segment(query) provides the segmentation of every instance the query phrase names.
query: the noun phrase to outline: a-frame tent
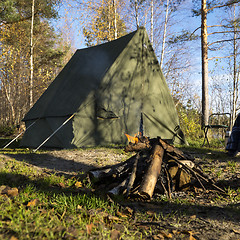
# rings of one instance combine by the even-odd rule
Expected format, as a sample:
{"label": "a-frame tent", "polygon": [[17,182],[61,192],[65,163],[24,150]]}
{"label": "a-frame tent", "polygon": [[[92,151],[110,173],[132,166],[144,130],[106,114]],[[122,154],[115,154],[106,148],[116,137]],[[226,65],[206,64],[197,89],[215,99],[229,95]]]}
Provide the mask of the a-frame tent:
{"label": "a-frame tent", "polygon": [[[51,136],[43,147],[66,148],[115,144],[125,144],[127,140],[125,133],[133,135],[139,132],[139,128],[143,127],[145,136],[154,137],[159,136],[163,139],[169,139],[178,144],[184,143],[184,137],[179,125],[179,121],[173,100],[144,27],[116,40],[92,47],[77,50],[70,60],[59,74],[26,115],[23,120],[29,129],[25,132],[20,145],[34,148],[38,147],[44,140]],[[72,117],[64,126],[60,127],[71,115]],[[57,133],[53,134],[58,129]]]}

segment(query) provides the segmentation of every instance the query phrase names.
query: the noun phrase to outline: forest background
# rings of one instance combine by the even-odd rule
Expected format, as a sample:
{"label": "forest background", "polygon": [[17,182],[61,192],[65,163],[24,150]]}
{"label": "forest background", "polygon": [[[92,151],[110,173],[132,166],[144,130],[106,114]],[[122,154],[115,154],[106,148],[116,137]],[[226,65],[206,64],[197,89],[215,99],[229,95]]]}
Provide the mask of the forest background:
{"label": "forest background", "polygon": [[[91,46],[115,39],[135,30],[140,26],[145,26],[175,102],[183,130],[186,136],[193,139],[202,138],[203,131],[201,130],[203,107],[203,99],[207,98],[207,114],[229,112],[233,114],[232,123],[240,109],[239,94],[239,26],[240,17],[238,0],[216,1],[212,0],[94,0],[3,0],[0,3],[0,133],[11,135],[21,123],[23,117],[46,89],[70,58],[76,49]],[[206,96],[202,96],[203,82],[203,75],[207,76],[207,88],[203,91]],[[204,4],[205,8],[207,22],[203,22]],[[204,35],[207,41],[205,53],[203,43]],[[206,65],[204,70],[202,66],[204,60]],[[204,24],[208,25],[204,33]]]}

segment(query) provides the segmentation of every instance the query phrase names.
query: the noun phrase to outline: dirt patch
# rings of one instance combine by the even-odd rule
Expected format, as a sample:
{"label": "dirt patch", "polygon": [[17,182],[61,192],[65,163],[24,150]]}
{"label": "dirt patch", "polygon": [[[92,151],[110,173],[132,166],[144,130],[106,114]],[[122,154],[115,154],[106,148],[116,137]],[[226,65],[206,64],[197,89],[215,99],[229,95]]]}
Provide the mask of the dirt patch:
{"label": "dirt patch", "polygon": [[[150,202],[136,202],[126,201],[120,203],[121,205],[131,207],[135,213],[129,224],[140,231],[147,229],[152,229],[152,235],[147,239],[216,239],[221,240],[234,239],[232,240],[240,239],[240,157],[231,158],[221,151],[211,151],[200,153],[191,151],[190,154],[195,157],[195,162],[200,165],[205,173],[217,180],[217,185],[226,190],[226,194],[222,194],[213,189],[192,188],[189,192],[177,192],[172,195],[172,200],[168,200],[166,196],[157,196]],[[101,148],[99,149],[58,150],[50,151],[42,151],[38,153],[26,153],[14,154],[14,152],[3,152],[0,156],[4,161],[13,158],[19,161],[23,161],[27,164],[43,172],[47,170],[59,174],[76,175],[94,168],[109,165],[113,165],[130,157],[119,149],[111,149]],[[147,213],[145,219],[140,218],[138,213]]]}
{"label": "dirt patch", "polygon": [[60,174],[62,173],[72,175],[76,175],[82,172],[86,172],[92,169],[108,165],[113,165],[125,160],[129,155],[124,154],[121,150],[117,149],[103,149],[99,149],[73,150],[61,150],[43,151],[36,153],[29,152],[29,153],[24,152],[24,153],[16,154],[12,151],[8,153],[0,154],[0,158],[4,159],[13,158],[16,160],[26,162],[31,165],[35,168],[42,169],[46,169]]}

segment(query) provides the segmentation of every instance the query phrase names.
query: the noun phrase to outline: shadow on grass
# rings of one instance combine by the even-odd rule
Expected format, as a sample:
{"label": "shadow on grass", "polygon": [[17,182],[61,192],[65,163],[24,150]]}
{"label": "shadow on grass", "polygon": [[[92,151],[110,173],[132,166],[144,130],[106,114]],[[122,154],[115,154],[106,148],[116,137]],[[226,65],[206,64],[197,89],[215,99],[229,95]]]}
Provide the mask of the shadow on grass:
{"label": "shadow on grass", "polygon": [[237,157],[232,157],[227,154],[227,151],[222,148],[216,149],[217,148],[213,148],[203,147],[204,148],[189,147],[183,146],[185,147],[178,147],[184,152],[186,152],[196,158],[200,158],[207,161],[207,159],[212,160],[217,160],[221,162],[227,162],[229,161],[240,162],[240,155],[235,156]]}
{"label": "shadow on grass", "polygon": [[[148,212],[153,212],[162,216],[162,219],[167,219],[168,224],[171,223],[171,219],[181,222],[185,222],[189,221],[190,226],[194,224],[194,225],[198,224],[201,225],[201,223],[210,224],[209,227],[213,227],[214,223],[209,222],[212,220],[223,222],[231,222],[238,225],[240,221],[240,204],[238,203],[230,204],[223,207],[221,206],[211,206],[195,204],[190,205],[184,203],[165,202],[156,204],[150,203],[131,203],[128,205],[137,210],[143,212],[143,213]],[[159,225],[163,225],[163,222],[155,222]],[[149,225],[154,224],[150,220]],[[215,227],[217,228],[217,224]]]}
{"label": "shadow on grass", "polygon": [[62,186],[60,183],[51,183],[51,180],[44,175],[39,176],[35,179],[31,179],[31,178],[22,174],[14,173],[0,173],[0,185],[6,185],[13,188],[14,187],[19,188],[20,192],[30,185],[30,186],[34,186],[38,192],[43,192],[47,194],[48,195],[59,194],[63,194],[63,193],[67,195],[76,194],[89,194],[93,192],[89,189],[85,188],[75,188],[73,184],[73,186],[64,186],[64,181]]}
{"label": "shadow on grass", "polygon": [[4,156],[12,158],[20,162],[24,162],[37,167],[44,169],[46,169],[58,172],[58,174],[67,174],[71,175],[72,173],[85,172],[90,170],[91,169],[96,168],[92,165],[83,163],[72,160],[61,158],[63,157],[57,157],[50,154],[44,153],[19,153],[19,150],[17,150],[16,154],[11,151],[9,151],[9,153],[5,151],[3,154]]}
{"label": "shadow on grass", "polygon": [[[154,212],[154,213],[159,214],[164,218],[168,218],[168,222],[172,218],[180,218],[183,220],[194,215],[199,219],[199,218],[206,222],[210,220],[220,220],[228,221],[236,223],[240,223],[240,204],[238,203],[230,204],[222,207],[216,206],[209,206],[197,204],[190,203],[179,203],[168,201],[149,202],[129,201],[121,199],[120,205],[125,206],[131,207],[134,211],[138,211],[144,213]],[[50,184],[44,177],[33,180],[26,176],[21,174],[7,173],[0,173],[0,185],[7,185],[11,187],[17,187],[20,191],[29,185],[34,186],[38,192],[43,192],[51,196],[54,194],[65,194],[66,196],[71,195],[82,194],[86,194],[90,196],[94,195],[94,192],[83,189],[77,189],[73,187],[62,188],[61,186]],[[96,196],[106,201],[107,199],[106,195],[98,195]],[[154,225],[153,220],[149,224]]]}

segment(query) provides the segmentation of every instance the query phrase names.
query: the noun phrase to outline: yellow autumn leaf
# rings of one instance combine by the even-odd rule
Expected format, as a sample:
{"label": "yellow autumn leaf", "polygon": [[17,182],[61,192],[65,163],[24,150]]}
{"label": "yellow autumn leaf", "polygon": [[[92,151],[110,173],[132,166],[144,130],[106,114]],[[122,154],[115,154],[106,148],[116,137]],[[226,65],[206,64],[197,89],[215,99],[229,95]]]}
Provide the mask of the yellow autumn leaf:
{"label": "yellow autumn leaf", "polygon": [[35,198],[37,199],[34,199],[28,202],[27,207],[34,207],[35,206],[39,203],[39,199]]}
{"label": "yellow autumn leaf", "polygon": [[77,188],[81,188],[82,187],[82,183],[78,181],[75,183],[75,187]]}

